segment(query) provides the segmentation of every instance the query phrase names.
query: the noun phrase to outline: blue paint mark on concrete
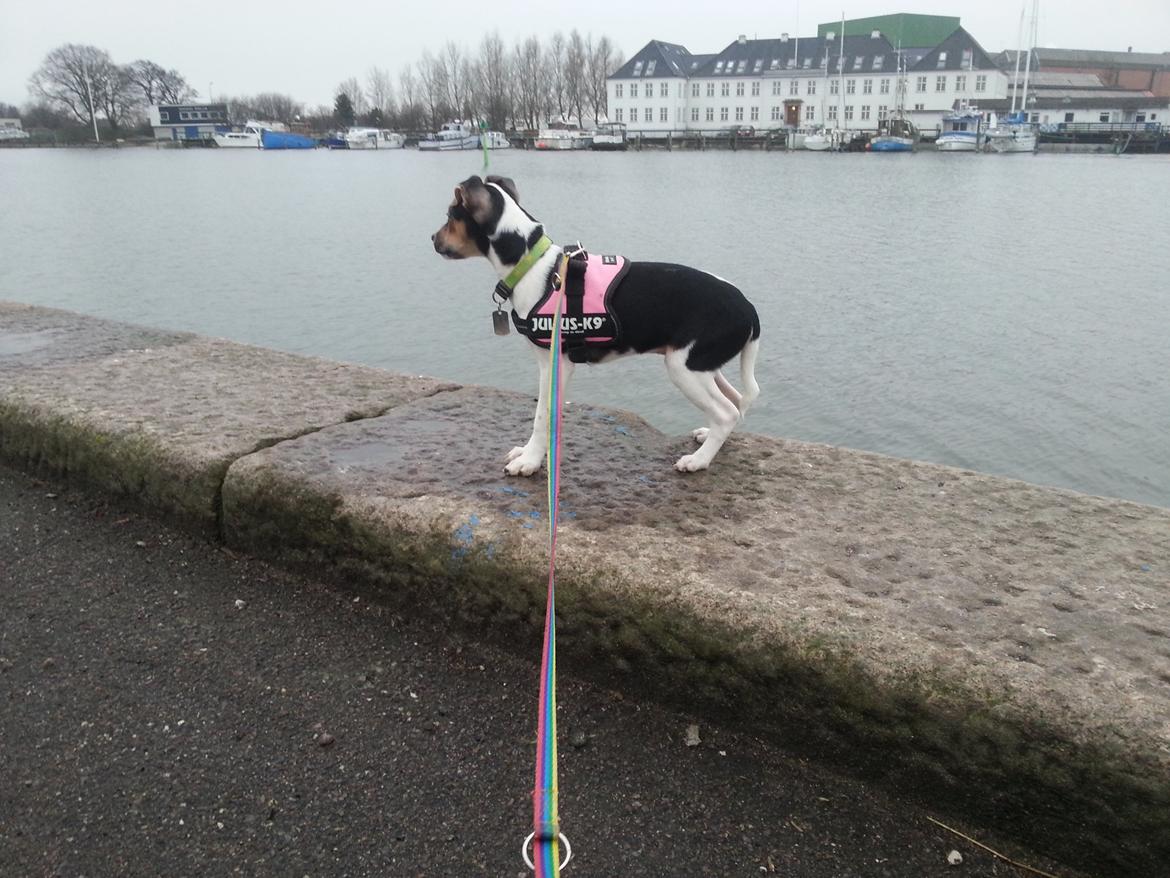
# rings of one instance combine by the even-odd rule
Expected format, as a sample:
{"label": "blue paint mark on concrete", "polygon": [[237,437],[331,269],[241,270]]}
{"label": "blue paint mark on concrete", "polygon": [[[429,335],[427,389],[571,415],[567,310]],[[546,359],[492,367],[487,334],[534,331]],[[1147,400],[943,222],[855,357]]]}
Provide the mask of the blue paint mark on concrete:
{"label": "blue paint mark on concrete", "polygon": [[614,428],[615,433],[627,436],[631,436],[629,429],[624,426],[618,426]]}
{"label": "blue paint mark on concrete", "polygon": [[467,556],[474,542],[474,532],[473,528],[481,523],[480,518],[475,514],[471,515],[467,524],[462,525],[453,532],[454,539],[458,545],[452,549],[452,559],[461,559]]}
{"label": "blue paint mark on concrete", "polygon": [[499,492],[518,497],[527,497],[529,496],[528,492],[517,489],[510,486],[500,487]]}

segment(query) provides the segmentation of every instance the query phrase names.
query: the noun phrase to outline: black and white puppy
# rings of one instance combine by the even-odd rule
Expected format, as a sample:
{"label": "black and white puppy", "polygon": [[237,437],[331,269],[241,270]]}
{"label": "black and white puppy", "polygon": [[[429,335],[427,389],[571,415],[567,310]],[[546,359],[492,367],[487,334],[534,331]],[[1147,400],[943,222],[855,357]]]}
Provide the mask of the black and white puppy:
{"label": "black and white puppy", "polygon": [[[711,274],[683,265],[647,262],[630,262],[628,271],[610,295],[610,306],[621,328],[618,347],[588,353],[588,362],[601,362],[632,353],[663,354],[668,375],[681,392],[706,415],[707,425],[692,432],[701,447],[677,460],[675,468],[683,473],[706,469],[760,391],[754,375],[761,326],[755,308],[734,285]],[[457,186],[443,226],[432,237],[435,251],[450,259],[485,256],[503,280],[546,234],[542,224],[520,206],[516,186],[508,178],[472,176]],[[548,377],[552,362],[549,349],[531,343],[540,371],[539,395],[531,437],[525,445],[513,448],[506,457],[507,474],[529,476],[543,465],[548,439]],[[510,296],[511,308],[525,318],[550,289],[564,248],[552,244],[518,281]],[[739,353],[743,394],[735,389],[719,370]],[[574,363],[562,354],[561,370],[566,386]]]}

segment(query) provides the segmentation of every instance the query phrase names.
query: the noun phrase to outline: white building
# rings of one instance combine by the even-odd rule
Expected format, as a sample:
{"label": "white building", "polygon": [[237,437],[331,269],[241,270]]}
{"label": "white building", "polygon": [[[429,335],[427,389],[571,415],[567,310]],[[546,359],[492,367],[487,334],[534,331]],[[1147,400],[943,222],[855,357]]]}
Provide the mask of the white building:
{"label": "white building", "polygon": [[742,36],[715,55],[694,55],[681,45],[652,40],[608,79],[608,115],[612,121],[625,123],[631,134],[664,137],[669,132],[725,132],[733,128],[775,129],[824,126],[850,131],[872,131],[895,110],[899,75],[905,79],[905,111],[920,129],[934,130],[944,114],[959,104],[1001,99],[1008,94],[1008,77],[954,17],[898,15],[845,22],[821,26],[816,37],[749,40]]}

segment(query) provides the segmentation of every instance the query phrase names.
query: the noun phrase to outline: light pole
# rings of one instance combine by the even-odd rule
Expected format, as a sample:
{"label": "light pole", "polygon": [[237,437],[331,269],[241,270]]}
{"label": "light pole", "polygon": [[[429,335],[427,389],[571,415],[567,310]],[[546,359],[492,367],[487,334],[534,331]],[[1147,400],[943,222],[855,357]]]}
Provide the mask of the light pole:
{"label": "light pole", "polygon": [[213,82],[209,80],[208,99],[207,97],[208,103],[212,103],[212,92]]}

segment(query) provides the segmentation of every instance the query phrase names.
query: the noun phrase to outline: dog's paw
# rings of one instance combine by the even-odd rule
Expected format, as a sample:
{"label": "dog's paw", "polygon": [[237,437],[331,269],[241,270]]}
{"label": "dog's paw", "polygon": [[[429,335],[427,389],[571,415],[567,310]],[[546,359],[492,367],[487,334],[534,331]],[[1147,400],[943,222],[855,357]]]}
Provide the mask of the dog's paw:
{"label": "dog's paw", "polygon": [[709,465],[710,461],[700,458],[696,453],[695,455],[685,455],[678,460],[675,465],[675,469],[681,472],[693,472],[707,469]]}
{"label": "dog's paw", "polygon": [[543,461],[543,455],[537,456],[527,456],[522,454],[506,464],[505,471],[509,476],[531,476],[539,470]]}
{"label": "dog's paw", "polygon": [[516,446],[508,452],[505,458],[505,462],[509,463],[524,454],[526,450],[526,446]]}
{"label": "dog's paw", "polygon": [[691,434],[693,438],[697,443],[704,443],[708,437],[710,430],[706,427],[693,430]]}

